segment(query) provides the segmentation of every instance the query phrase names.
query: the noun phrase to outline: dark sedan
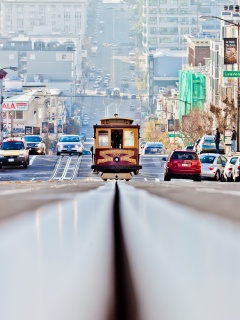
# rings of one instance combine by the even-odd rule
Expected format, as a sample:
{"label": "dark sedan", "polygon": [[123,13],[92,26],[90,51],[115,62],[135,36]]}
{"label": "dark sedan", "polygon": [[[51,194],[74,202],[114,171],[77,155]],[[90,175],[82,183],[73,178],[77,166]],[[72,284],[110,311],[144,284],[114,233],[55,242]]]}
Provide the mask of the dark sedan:
{"label": "dark sedan", "polygon": [[23,136],[23,137],[26,142],[29,149],[29,153],[32,154],[46,155],[46,146],[41,136],[39,135],[26,135],[28,136]]}

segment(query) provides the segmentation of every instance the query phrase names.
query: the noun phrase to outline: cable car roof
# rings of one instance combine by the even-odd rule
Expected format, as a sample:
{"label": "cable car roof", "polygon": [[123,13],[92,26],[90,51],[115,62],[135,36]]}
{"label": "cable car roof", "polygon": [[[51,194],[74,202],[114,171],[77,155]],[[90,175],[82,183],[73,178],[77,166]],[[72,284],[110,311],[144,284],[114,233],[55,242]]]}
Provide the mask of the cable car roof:
{"label": "cable car roof", "polygon": [[133,119],[127,118],[121,118],[117,116],[110,118],[108,118],[100,119],[100,123],[103,125],[110,124],[120,124],[120,125],[124,124],[128,125],[133,123],[134,121]]}

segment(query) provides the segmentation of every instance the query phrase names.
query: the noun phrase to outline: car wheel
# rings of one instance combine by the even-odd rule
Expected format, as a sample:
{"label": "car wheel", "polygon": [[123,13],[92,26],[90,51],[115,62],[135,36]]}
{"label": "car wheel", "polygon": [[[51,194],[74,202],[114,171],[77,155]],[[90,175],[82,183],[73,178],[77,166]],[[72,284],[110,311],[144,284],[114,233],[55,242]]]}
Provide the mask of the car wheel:
{"label": "car wheel", "polygon": [[28,168],[28,163],[27,162],[23,164],[23,168],[26,169]]}
{"label": "car wheel", "polygon": [[226,180],[224,174],[222,174],[221,177],[221,182],[226,182]]}
{"label": "car wheel", "polygon": [[239,182],[239,177],[235,177],[234,180],[234,182]]}
{"label": "car wheel", "polygon": [[164,181],[171,181],[171,177],[170,176],[166,174],[165,176],[164,174]]}
{"label": "car wheel", "polygon": [[2,164],[0,164],[0,169],[2,169]]}
{"label": "car wheel", "polygon": [[60,156],[60,152],[57,152],[57,156]]}
{"label": "car wheel", "polygon": [[193,180],[195,181],[199,181],[200,183],[201,179],[201,175],[196,175]]}
{"label": "car wheel", "polygon": [[138,175],[139,171],[140,170],[135,170],[134,173],[134,175]]}
{"label": "car wheel", "polygon": [[227,182],[233,182],[233,180],[232,175],[231,177],[227,177]]}
{"label": "car wheel", "polygon": [[221,172],[217,171],[214,178],[215,181],[219,181],[220,179],[220,173]]}

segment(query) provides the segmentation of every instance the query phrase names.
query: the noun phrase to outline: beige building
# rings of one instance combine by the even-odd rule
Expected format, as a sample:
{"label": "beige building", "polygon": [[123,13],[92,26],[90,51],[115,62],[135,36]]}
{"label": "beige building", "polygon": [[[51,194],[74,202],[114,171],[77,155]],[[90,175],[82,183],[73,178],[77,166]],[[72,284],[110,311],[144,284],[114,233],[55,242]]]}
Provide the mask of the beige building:
{"label": "beige building", "polygon": [[[20,135],[25,134],[25,127],[32,128],[32,133],[39,134],[44,138],[47,136],[52,140],[56,139],[62,132],[62,126],[66,119],[65,104],[65,98],[60,96],[61,90],[57,89],[49,89],[46,87],[42,87],[38,89],[25,89],[23,94],[17,95],[4,99],[2,106],[3,116],[3,122],[4,132],[9,135]],[[48,123],[48,130],[44,133],[44,128]]]}
{"label": "beige building", "polygon": [[27,35],[32,34],[38,35],[49,34],[62,34],[60,35],[69,34],[84,34],[86,25],[87,13],[87,0],[59,0],[56,2],[45,0],[46,1],[24,0],[26,1],[18,0],[2,0],[1,3],[1,31],[2,35],[17,34],[21,32]]}

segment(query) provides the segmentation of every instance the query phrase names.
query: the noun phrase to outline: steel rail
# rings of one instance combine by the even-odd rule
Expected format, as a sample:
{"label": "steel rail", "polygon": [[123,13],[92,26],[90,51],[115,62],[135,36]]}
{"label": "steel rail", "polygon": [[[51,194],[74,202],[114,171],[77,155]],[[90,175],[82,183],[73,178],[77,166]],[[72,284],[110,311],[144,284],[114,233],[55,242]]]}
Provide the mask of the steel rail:
{"label": "steel rail", "polygon": [[149,194],[144,191],[130,186],[124,182],[109,182],[105,186],[89,192],[72,195],[69,201],[69,194],[59,194],[54,204],[43,207],[27,214],[20,215],[0,225],[0,320],[24,320],[28,319],[41,320],[79,320],[185,320],[240,319],[239,303],[240,289],[240,226],[235,222],[195,210]]}
{"label": "steel rail", "polygon": [[65,156],[60,156],[54,169],[54,171],[50,179],[51,180],[71,180],[75,179],[78,172],[79,166],[81,162],[82,157],[80,156],[73,156],[71,155],[67,157]]}

